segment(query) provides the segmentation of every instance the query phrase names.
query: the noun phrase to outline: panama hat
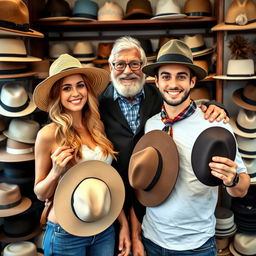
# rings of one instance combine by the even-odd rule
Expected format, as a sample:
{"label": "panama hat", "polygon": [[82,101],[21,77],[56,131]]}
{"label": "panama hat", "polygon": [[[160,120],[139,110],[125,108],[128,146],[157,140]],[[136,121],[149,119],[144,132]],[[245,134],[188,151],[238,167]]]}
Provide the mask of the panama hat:
{"label": "panama hat", "polygon": [[186,17],[186,15],[182,13],[181,14],[181,9],[179,5],[176,0],[159,0],[156,7],[156,15],[150,19],[178,19]]}
{"label": "panama hat", "polygon": [[230,123],[233,129],[234,133],[240,136],[248,138],[256,138],[256,112],[254,111],[250,111],[240,108],[236,120],[233,118],[230,119]]}
{"label": "panama hat", "polygon": [[0,38],[0,63],[1,61],[8,62],[32,62],[41,61],[42,59],[35,57],[27,55],[27,51],[25,45],[24,40],[15,38]]}
{"label": "panama hat", "polygon": [[127,3],[126,7],[126,11],[124,16],[123,19],[147,19],[152,17],[153,16],[152,7],[150,1],[146,0],[139,0],[141,1],[133,0],[129,0]]}
{"label": "panama hat", "polygon": [[184,65],[193,70],[200,81],[202,79],[207,75],[206,71],[202,68],[198,66],[193,64],[193,58],[192,53],[190,49],[183,41],[175,39],[173,39],[164,44],[159,51],[156,62],[145,66],[141,69],[146,75],[150,76],[155,77],[157,68],[158,68],[163,65],[173,64],[177,64]]}
{"label": "panama hat", "polygon": [[225,22],[223,22],[214,26],[211,30],[213,31],[226,30],[246,30],[255,29],[256,27],[256,4],[252,1],[254,0],[245,0],[242,2],[239,0],[233,0],[227,10],[225,18]]}
{"label": "panama hat", "polygon": [[38,37],[43,38],[44,36],[43,34],[37,31],[30,28],[29,25],[29,12],[26,4],[21,0],[0,0],[1,25],[0,26],[0,35],[12,35],[21,36]]}
{"label": "panama hat", "polygon": [[245,158],[256,158],[256,138],[245,138],[241,136],[237,136],[238,149],[239,151],[241,156]]}
{"label": "panama hat", "polygon": [[77,236],[89,236],[97,234],[103,231],[111,225],[116,220],[122,209],[124,201],[125,193],[124,185],[121,177],[115,169],[110,165],[102,161],[94,160],[89,160],[77,164],[68,170],[61,179],[56,189],[54,200],[54,210],[58,223],[68,232]]}
{"label": "panama hat", "polygon": [[93,47],[91,42],[87,41],[78,41],[80,42],[76,42],[73,48],[73,57],[77,58],[80,62],[87,61],[91,61],[95,59],[96,59],[96,57],[93,51]]}
{"label": "panama hat", "polygon": [[247,80],[256,79],[256,77],[254,67],[254,63],[253,59],[236,59],[232,60],[229,60],[227,66],[227,74],[225,75],[220,75],[214,76],[212,77],[216,79],[233,80]]}
{"label": "panama hat", "polygon": [[236,151],[236,144],[234,136],[230,131],[224,128],[215,126],[216,127],[211,127],[203,131],[197,138],[193,146],[191,156],[191,161],[193,170],[195,174],[199,181],[208,186],[216,186],[222,184],[222,180],[216,177],[211,174],[211,170],[208,163],[212,162],[212,156],[218,156],[225,157],[233,160],[235,159]]}
{"label": "panama hat", "polygon": [[48,103],[51,89],[55,82],[64,77],[74,74],[84,74],[88,82],[86,86],[90,86],[97,96],[106,88],[109,82],[109,73],[105,70],[98,68],[94,67],[90,68],[83,68],[81,63],[75,58],[67,54],[62,54],[58,59],[54,61],[50,67],[49,73],[49,77],[47,78],[37,85],[33,93],[33,97],[34,101],[38,108],[42,110],[47,112],[48,108]]}
{"label": "panama hat", "polygon": [[156,206],[161,204],[166,199],[173,189],[177,179],[179,167],[178,151],[172,137],[163,131],[159,130],[154,130],[143,135],[136,145],[132,153],[129,164],[128,172],[128,176],[131,187],[133,187],[137,198],[140,203],[145,206]]}
{"label": "panama hat", "polygon": [[0,161],[5,162],[17,162],[34,160],[35,159],[34,152],[34,146],[33,144],[29,144],[16,141],[9,138],[7,138],[6,143],[6,145],[0,148]]}
{"label": "panama hat", "polygon": [[6,217],[16,215],[25,211],[31,206],[31,200],[28,198],[21,195],[20,190],[18,185],[14,184],[0,183],[0,206],[1,204],[0,213],[0,217]]}
{"label": "panama hat", "polygon": [[207,48],[203,37],[202,34],[196,34],[194,35],[185,35],[183,40],[185,44],[187,44],[191,50],[192,52],[193,57],[197,57],[206,55],[212,53],[214,49],[212,47],[208,48]]}
{"label": "panama hat", "polygon": [[187,18],[196,18],[207,17],[211,16],[212,11],[211,10],[211,2],[208,0],[186,0],[184,7],[184,12],[187,16]]}
{"label": "panama hat", "polygon": [[29,241],[22,241],[18,242],[14,242],[7,245],[5,247],[3,251],[3,256],[43,256],[43,254],[37,252],[36,246],[33,242]]}
{"label": "panama hat", "polygon": [[242,88],[240,88],[233,92],[232,98],[235,103],[239,106],[245,109],[253,111],[256,111],[256,84],[252,83],[253,82],[249,82]]}
{"label": "panama hat", "polygon": [[118,3],[110,1],[106,1],[99,10],[98,13],[98,20],[104,21],[121,20],[123,19],[124,13],[123,9],[122,8]]}
{"label": "panama hat", "polygon": [[49,50],[49,60],[52,62],[57,59],[60,55],[65,54],[70,54],[71,51],[68,44],[64,41],[65,42],[59,42],[51,44]]}
{"label": "panama hat", "polygon": [[0,93],[0,114],[4,116],[11,117],[18,117],[25,116],[32,113],[36,108],[36,106],[32,99],[32,94],[26,91],[24,87],[21,85],[17,83],[11,82],[13,83],[7,83],[2,86]]}

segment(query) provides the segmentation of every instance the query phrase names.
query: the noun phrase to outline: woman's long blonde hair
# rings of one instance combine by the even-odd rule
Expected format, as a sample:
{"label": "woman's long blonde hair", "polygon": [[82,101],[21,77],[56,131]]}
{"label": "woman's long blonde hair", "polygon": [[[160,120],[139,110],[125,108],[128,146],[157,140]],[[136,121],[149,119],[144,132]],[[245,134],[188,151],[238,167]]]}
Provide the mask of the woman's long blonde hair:
{"label": "woman's long blonde hair", "polygon": [[[74,149],[75,162],[82,157],[81,149],[82,145],[82,140],[78,133],[73,126],[73,119],[71,115],[67,113],[61,103],[60,98],[60,94],[62,78],[55,83],[51,89],[48,109],[50,118],[57,126],[55,134],[57,144],[61,145],[65,145],[69,146]],[[88,83],[85,76],[81,74],[82,76],[88,92],[87,102],[83,109],[83,123],[87,128],[90,134],[92,139],[97,145],[101,147],[104,156],[111,154],[113,157],[116,153],[113,148],[113,144],[107,139],[105,132],[104,126],[100,118],[100,114],[98,108],[99,103],[97,98],[94,92],[91,87]]]}

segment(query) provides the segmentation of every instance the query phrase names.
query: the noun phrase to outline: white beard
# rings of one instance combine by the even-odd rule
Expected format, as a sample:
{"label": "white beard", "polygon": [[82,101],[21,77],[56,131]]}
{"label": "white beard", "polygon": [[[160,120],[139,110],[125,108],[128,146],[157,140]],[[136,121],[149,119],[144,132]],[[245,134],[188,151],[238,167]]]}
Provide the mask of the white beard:
{"label": "white beard", "polygon": [[117,77],[114,77],[113,72],[111,72],[111,78],[113,85],[119,94],[123,96],[124,97],[128,98],[136,96],[139,92],[140,93],[144,85],[145,81],[145,76],[141,77],[134,74],[132,74],[129,76],[127,77],[132,77],[137,79],[132,82],[128,83],[122,83],[120,79],[128,76],[124,75],[121,74],[121,75]]}

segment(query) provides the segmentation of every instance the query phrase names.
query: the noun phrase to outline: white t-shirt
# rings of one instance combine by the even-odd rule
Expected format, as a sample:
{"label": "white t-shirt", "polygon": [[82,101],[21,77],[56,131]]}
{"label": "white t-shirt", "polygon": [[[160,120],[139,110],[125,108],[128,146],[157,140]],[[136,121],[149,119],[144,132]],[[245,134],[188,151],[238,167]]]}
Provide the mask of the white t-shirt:
{"label": "white t-shirt", "polygon": [[[193,145],[200,133],[206,129],[213,126],[223,127],[232,132],[230,125],[219,122],[210,123],[209,121],[204,120],[203,113],[198,107],[193,115],[189,117],[177,122],[173,126],[173,139],[176,144],[179,154],[179,161],[180,167],[177,181],[173,190],[165,202],[157,207],[147,207],[145,215],[142,222],[143,235],[161,247],[171,250],[186,250],[195,249],[201,246],[210,238],[214,236],[215,232],[215,226],[216,222],[214,214],[218,196],[218,186],[212,187],[206,186],[197,179],[192,169],[191,162],[191,153]],[[154,130],[162,130],[164,126],[159,113],[148,120],[145,126],[145,133]],[[237,173],[246,172],[246,169],[238,152],[238,150],[235,161],[238,165]]]}

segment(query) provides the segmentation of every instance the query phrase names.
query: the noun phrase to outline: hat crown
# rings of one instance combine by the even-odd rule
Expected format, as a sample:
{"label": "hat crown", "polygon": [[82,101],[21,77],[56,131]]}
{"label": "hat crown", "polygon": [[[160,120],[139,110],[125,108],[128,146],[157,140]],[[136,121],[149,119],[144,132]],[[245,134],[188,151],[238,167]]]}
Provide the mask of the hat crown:
{"label": "hat crown", "polygon": [[[227,75],[232,76],[238,76],[239,78],[239,75],[244,76],[250,76],[254,75],[254,63],[253,59],[233,59],[235,60],[230,60],[228,61],[227,70]],[[246,80],[246,77],[245,78]]]}
{"label": "hat crown", "polygon": [[44,16],[47,17],[70,16],[72,11],[71,10],[70,6],[68,2],[64,0],[48,0],[47,4],[46,2],[45,11],[43,12],[45,12]]}
{"label": "hat crown", "polygon": [[62,42],[63,43],[55,43],[50,46],[49,54],[50,58],[54,58],[53,59],[57,58],[62,54],[68,53],[67,54],[70,52],[69,46],[66,43]]}
{"label": "hat crown", "polygon": [[247,83],[243,89],[243,96],[247,99],[251,100],[252,102],[256,103],[256,85],[253,83]]}
{"label": "hat crown", "polygon": [[73,52],[75,54],[84,54],[93,53],[93,48],[91,43],[90,42],[80,41],[82,42],[78,42],[74,45]]}
{"label": "hat crown", "polygon": [[10,205],[18,202],[21,198],[20,190],[18,186],[19,185],[14,184],[0,183],[0,205]]}
{"label": "hat crown", "polygon": [[237,136],[237,140],[238,146],[239,149],[245,151],[243,152],[247,152],[249,154],[254,152],[253,156],[254,155],[255,155],[256,142],[256,138],[245,138],[241,136]]}
{"label": "hat crown", "polygon": [[52,76],[57,74],[61,72],[69,69],[78,68],[82,68],[82,66],[80,62],[75,58],[68,54],[61,54],[58,59],[55,60],[50,67],[49,72],[49,76]]}
{"label": "hat crown", "polygon": [[122,8],[118,3],[110,1],[106,1],[103,6],[99,9],[98,14],[98,20],[122,20],[123,16],[124,16],[124,12]]}
{"label": "hat crown", "polygon": [[246,110],[241,108],[237,116],[237,123],[242,127],[248,129],[256,129],[256,114],[255,112]]}
{"label": "hat crown", "polygon": [[208,0],[187,0],[185,3],[184,7],[184,11],[186,14],[189,13],[200,12],[211,13],[211,2]]}
{"label": "hat crown", "polygon": [[6,246],[3,251],[3,256],[37,256],[37,254],[36,245],[33,243],[29,241],[20,241],[22,242],[11,243]]}
{"label": "hat crown", "polygon": [[256,173],[256,158],[254,159],[243,158],[243,161],[247,169],[248,174],[252,174]]}
{"label": "hat crown", "polygon": [[92,19],[97,19],[97,15],[99,7],[97,3],[89,0],[76,0],[72,11],[72,15],[75,17],[82,17]]}
{"label": "hat crown", "polygon": [[0,38],[0,53],[7,54],[18,54],[27,56],[26,48],[25,45],[24,41],[22,39],[8,38]]}
{"label": "hat crown", "polygon": [[190,49],[193,48],[198,47],[206,45],[205,44],[203,37],[201,34],[198,34],[194,35],[185,35],[184,38],[184,43],[188,45]]}
{"label": "hat crown", "polygon": [[98,57],[105,59],[108,59],[109,57],[114,44],[113,42],[108,42],[110,43],[104,42],[106,43],[99,43],[98,46]]}
{"label": "hat crown", "polygon": [[255,236],[248,234],[241,233],[237,233],[234,237],[233,243],[234,249],[235,247],[236,252],[240,253],[243,255],[255,255],[256,248],[255,237]]}
{"label": "hat crown", "polygon": [[94,222],[105,217],[109,213],[111,205],[111,195],[108,187],[105,182],[98,179],[92,178],[87,178],[80,183],[75,190],[73,194],[73,208],[76,215],[80,220],[87,222]]}
{"label": "hat crown", "polygon": [[181,9],[177,1],[175,0],[159,0],[156,7],[156,15],[167,13],[181,13]]}

